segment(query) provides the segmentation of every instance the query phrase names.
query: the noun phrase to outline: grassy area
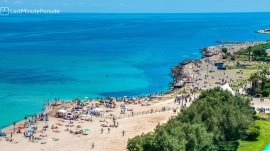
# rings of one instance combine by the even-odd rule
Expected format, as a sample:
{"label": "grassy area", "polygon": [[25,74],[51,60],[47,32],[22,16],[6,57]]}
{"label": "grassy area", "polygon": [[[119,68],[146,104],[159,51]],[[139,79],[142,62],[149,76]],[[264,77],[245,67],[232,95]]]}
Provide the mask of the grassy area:
{"label": "grassy area", "polygon": [[[269,53],[265,56],[266,55],[253,56],[253,52],[256,51],[258,55],[258,51],[263,50],[269,49],[270,47],[270,42],[268,42],[264,44],[260,44],[252,46],[251,47],[251,59],[253,60],[257,60],[257,61],[259,60],[269,62],[270,56],[269,58]],[[233,53],[235,54],[235,57],[236,61],[247,61],[249,58],[248,59],[249,49],[247,48],[243,49],[241,49],[237,52]]]}
{"label": "grassy area", "polygon": [[256,124],[260,126],[260,136],[259,136],[257,141],[239,141],[240,144],[238,148],[238,151],[262,151],[270,142],[270,121],[263,120],[259,120],[255,122],[257,123]]}
{"label": "grassy area", "polygon": [[[269,49],[270,47],[270,42],[268,42],[264,44],[260,44],[252,46],[250,47],[254,50],[255,49]],[[248,52],[248,49],[247,48],[245,49],[241,49],[235,54],[246,54],[247,56]]]}

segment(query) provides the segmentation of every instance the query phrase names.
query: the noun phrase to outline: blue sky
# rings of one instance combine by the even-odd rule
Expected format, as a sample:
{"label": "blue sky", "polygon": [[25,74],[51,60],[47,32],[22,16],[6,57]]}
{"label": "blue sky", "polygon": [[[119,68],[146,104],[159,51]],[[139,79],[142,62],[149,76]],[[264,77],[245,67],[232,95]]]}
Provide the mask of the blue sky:
{"label": "blue sky", "polygon": [[39,8],[48,9],[58,9],[62,12],[78,12],[101,13],[178,13],[201,12],[270,12],[270,0],[0,0],[0,6],[6,6],[15,9],[23,8],[28,9],[41,9]]}

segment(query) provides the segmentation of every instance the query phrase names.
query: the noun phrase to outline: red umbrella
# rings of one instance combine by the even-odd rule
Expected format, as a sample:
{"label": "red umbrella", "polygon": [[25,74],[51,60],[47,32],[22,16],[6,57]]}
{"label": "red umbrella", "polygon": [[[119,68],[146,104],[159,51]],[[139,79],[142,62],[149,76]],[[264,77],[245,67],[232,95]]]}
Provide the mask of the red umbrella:
{"label": "red umbrella", "polygon": [[23,129],[25,127],[22,126],[18,126],[18,129]]}

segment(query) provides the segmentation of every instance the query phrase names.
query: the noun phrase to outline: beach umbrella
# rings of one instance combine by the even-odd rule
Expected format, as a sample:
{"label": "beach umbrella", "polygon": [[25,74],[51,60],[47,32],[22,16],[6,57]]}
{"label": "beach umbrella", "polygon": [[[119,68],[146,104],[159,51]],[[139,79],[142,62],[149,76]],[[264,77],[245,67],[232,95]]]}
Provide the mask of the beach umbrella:
{"label": "beach umbrella", "polygon": [[27,133],[33,133],[35,131],[33,129],[29,129],[28,131],[27,129]]}
{"label": "beach umbrella", "polygon": [[23,129],[24,127],[20,125],[19,127],[18,125],[18,129]]}
{"label": "beach umbrella", "polygon": [[84,130],[90,132],[90,128],[87,128]]}
{"label": "beach umbrella", "polygon": [[87,134],[89,134],[91,130],[89,129],[91,128],[86,128],[85,130],[84,128],[84,133]]}
{"label": "beach umbrella", "polygon": [[24,123],[27,125],[31,124],[27,121]]}

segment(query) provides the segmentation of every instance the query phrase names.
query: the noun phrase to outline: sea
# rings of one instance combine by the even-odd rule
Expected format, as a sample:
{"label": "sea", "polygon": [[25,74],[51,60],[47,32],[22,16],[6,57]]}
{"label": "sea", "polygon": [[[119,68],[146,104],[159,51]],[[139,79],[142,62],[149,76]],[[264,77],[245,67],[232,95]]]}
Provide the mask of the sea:
{"label": "sea", "polygon": [[183,60],[191,58],[197,59],[201,58],[200,49],[211,45],[217,45],[216,41],[251,41],[270,40],[270,35],[256,33],[255,31],[270,26],[270,13],[224,13],[180,14],[95,14],[73,13],[62,13],[50,15],[16,15],[0,16],[0,127],[4,127],[29,115],[40,113],[47,101],[52,101],[56,98],[63,100],[81,99],[112,96],[117,97],[124,97],[142,96],[167,91],[170,87],[172,79],[170,75],[171,68]]}

